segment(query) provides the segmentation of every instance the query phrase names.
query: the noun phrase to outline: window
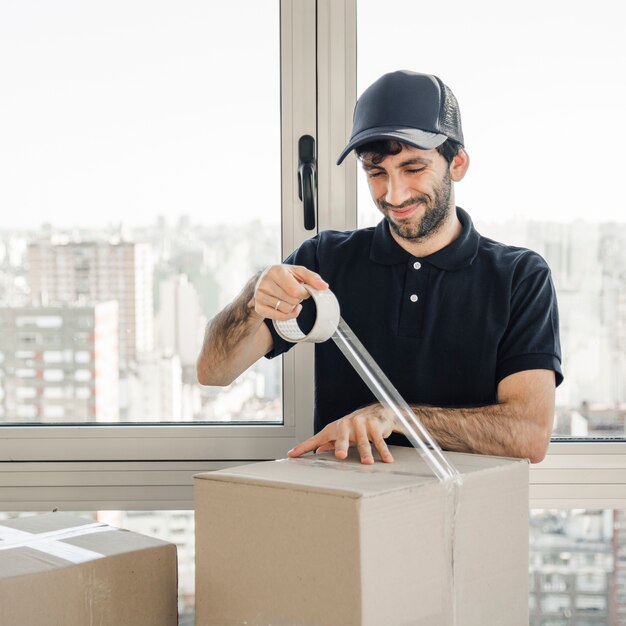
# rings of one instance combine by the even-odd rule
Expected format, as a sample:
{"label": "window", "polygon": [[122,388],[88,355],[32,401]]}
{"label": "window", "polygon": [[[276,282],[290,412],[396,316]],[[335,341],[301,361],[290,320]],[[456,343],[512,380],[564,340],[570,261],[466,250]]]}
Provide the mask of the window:
{"label": "window", "polygon": [[18,419],[30,418],[34,418],[38,416],[38,410],[36,405],[22,403],[17,406],[17,415]]}
{"label": "window", "polygon": [[58,316],[41,315],[36,317],[32,316],[16,316],[16,325],[18,328],[32,326],[39,328],[59,328],[62,324],[62,318]]}
{"label": "window", "polygon": [[64,371],[60,369],[56,369],[48,368],[43,371],[43,380],[51,382],[58,382],[64,380],[65,375]]}
{"label": "window", "polygon": [[15,391],[17,398],[23,399],[32,398],[36,397],[37,393],[37,389],[33,387],[17,387]]}
{"label": "window", "polygon": [[[385,71],[404,68],[437,74],[452,88],[460,103],[467,149],[472,159],[466,178],[455,186],[457,204],[467,209],[482,234],[501,241],[534,249],[549,261],[558,295],[565,381],[557,390],[554,438],[624,440],[626,424],[625,395],[626,280],[622,269],[625,265],[626,223],[621,205],[611,198],[617,191],[612,183],[599,188],[589,182],[606,179],[605,161],[592,159],[591,152],[599,149],[610,161],[618,159],[620,142],[625,130],[613,128],[605,137],[598,136],[591,151],[582,146],[578,134],[572,130],[596,118],[600,105],[607,119],[618,115],[618,103],[626,92],[626,84],[619,70],[626,60],[624,50],[616,47],[620,25],[616,6],[607,0],[593,5],[569,4],[565,23],[563,4],[534,1],[512,8],[490,0],[450,3],[443,14],[438,6],[392,0],[384,12],[371,0],[358,1],[358,92]],[[380,219],[361,176],[359,191],[359,225],[368,225]],[[394,32],[394,38],[380,47],[380,32]],[[610,84],[612,98],[600,96]],[[421,25],[418,42],[414,30],[418,21]],[[584,184],[575,172],[584,170]]]}
{"label": "window", "polygon": [[[51,438],[47,458],[119,459],[118,434],[145,459],[254,458],[281,455],[296,442],[296,429],[311,430],[310,418],[297,425],[294,366],[310,373],[310,356],[287,356],[285,373],[280,359],[258,363],[227,388],[201,388],[195,380],[195,363],[206,321],[235,296],[252,273],[282,257],[309,234],[291,215],[298,203],[293,148],[301,134],[315,134],[315,108],[300,105],[315,96],[315,40],[314,3],[271,0],[230,3],[167,3],[156,10],[143,0],[106,7],[57,5],[43,9],[30,3],[2,9],[2,54],[20,61],[2,70],[2,97],[8,109],[0,158],[11,180],[1,191],[3,206],[11,206],[15,219],[0,234],[6,255],[0,302],[3,327],[19,329],[38,349],[31,369],[18,372],[40,380],[39,411],[26,410],[17,420],[16,404],[1,398],[3,424],[41,426],[27,430],[5,428],[13,453],[24,445],[23,459],[38,458],[36,438]],[[63,380],[83,382],[88,389],[64,396],[64,414],[57,408],[54,388]],[[16,348],[2,344],[4,380],[10,387]],[[103,438],[93,429],[67,430],[70,424],[107,425],[114,437]],[[81,442],[72,453],[59,433],[74,432]],[[188,426],[173,439],[166,432]],[[65,429],[54,432],[55,414]],[[4,332],[2,342],[15,333]]]}
{"label": "window", "polygon": [[27,360],[32,359],[36,356],[36,352],[29,350],[20,350],[16,351],[15,356],[18,359],[23,359]]}
{"label": "window", "polygon": [[79,351],[75,352],[74,357],[76,363],[89,363],[91,360],[91,353],[87,351]]}
{"label": "window", "polygon": [[43,359],[44,363],[59,363],[63,362],[64,358],[63,356],[63,352],[58,350],[53,351],[43,351]]}
{"label": "window", "polygon": [[52,386],[48,386],[44,388],[43,393],[44,397],[52,399],[60,399],[64,397],[64,389],[61,387]]}
{"label": "window", "polygon": [[[206,321],[233,298],[253,272],[281,259],[281,122],[279,2],[272,0],[262,2],[165,4],[157,9],[142,0],[103,7],[60,4],[44,9],[31,3],[4,9],[3,52],[17,61],[3,75],[3,99],[7,107],[0,158],[8,174],[2,193],[3,206],[12,207],[12,231],[5,228],[1,235],[6,247],[16,251],[5,271],[20,278],[27,289],[7,293],[0,303],[13,311],[22,344],[56,345],[57,350],[43,350],[46,363],[65,362],[65,377],[87,382],[92,374],[79,365],[95,359],[94,397],[111,396],[108,387],[119,386],[117,417],[142,416],[142,421],[282,423],[281,360],[261,362],[226,389],[203,389],[196,384],[194,366]],[[73,360],[65,357],[78,335],[88,344]],[[45,372],[44,381],[60,380],[52,371]],[[255,54],[238,54],[244,42]],[[135,393],[137,387],[151,390],[148,394]]]}
{"label": "window", "polygon": [[[531,625],[582,623],[619,623],[607,612],[612,602],[624,613],[624,576],[612,541],[625,542],[616,529],[623,523],[626,458],[626,348],[626,275],[626,222],[619,196],[619,183],[606,164],[620,161],[619,147],[626,137],[624,128],[614,128],[586,146],[575,129],[594,125],[593,119],[615,119],[626,91],[622,68],[626,61],[625,50],[618,46],[622,24],[616,4],[606,0],[594,4],[529,2],[513,5],[487,0],[448,3],[443,11],[440,5],[389,0],[383,12],[374,0],[357,0],[357,93],[386,71],[405,69],[437,74],[450,86],[459,100],[471,166],[464,180],[455,185],[456,202],[470,213],[480,233],[500,241],[528,247],[545,256],[551,268],[559,302],[565,382],[558,388],[553,440],[546,461],[531,470]],[[375,224],[380,218],[362,177],[358,178],[358,225]],[[603,154],[597,162],[592,155]]]}
{"label": "window", "polygon": [[48,405],[44,407],[43,413],[43,417],[46,421],[49,420],[62,419],[65,415],[65,410],[63,406],[55,405]]}
{"label": "window", "polygon": [[74,372],[74,379],[77,381],[82,381],[82,382],[90,380],[92,377],[92,373],[90,370],[84,369],[79,369]]}
{"label": "window", "polygon": [[18,379],[23,378],[33,378],[36,376],[36,372],[34,369],[26,368],[19,368],[15,370],[15,374]]}

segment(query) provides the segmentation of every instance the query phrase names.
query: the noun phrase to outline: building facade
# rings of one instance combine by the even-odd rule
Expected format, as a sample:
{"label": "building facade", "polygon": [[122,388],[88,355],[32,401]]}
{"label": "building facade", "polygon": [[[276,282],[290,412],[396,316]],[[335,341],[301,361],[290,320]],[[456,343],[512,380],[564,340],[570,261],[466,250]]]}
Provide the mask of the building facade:
{"label": "building facade", "polygon": [[136,360],[138,354],[152,351],[154,341],[153,316],[153,275],[150,249],[147,244],[128,242],[111,243],[101,241],[58,243],[40,240],[29,243],[27,279],[33,301],[46,305],[104,302],[112,299],[119,303],[119,346],[120,364],[123,369]]}
{"label": "building facade", "polygon": [[0,307],[0,421],[22,423],[60,422],[65,423],[102,422],[117,422],[119,418],[118,385],[118,305],[111,301],[88,306],[58,306]]}

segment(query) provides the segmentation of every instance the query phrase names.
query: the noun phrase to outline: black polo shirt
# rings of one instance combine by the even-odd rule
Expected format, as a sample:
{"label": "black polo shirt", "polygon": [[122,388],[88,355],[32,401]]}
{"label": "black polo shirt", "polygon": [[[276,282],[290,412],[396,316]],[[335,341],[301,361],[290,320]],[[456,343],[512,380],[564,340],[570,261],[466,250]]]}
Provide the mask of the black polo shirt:
{"label": "black polo shirt", "polygon": [[[346,232],[325,231],[306,241],[284,263],[306,266],[319,273],[337,297],[343,318],[407,402],[443,407],[489,406],[497,401],[497,385],[506,376],[523,370],[544,369],[554,370],[557,386],[562,381],[557,302],[548,266],[541,256],[529,250],[505,245],[481,236],[475,229],[468,214],[458,207],[457,213],[463,227],[461,235],[444,249],[423,258],[414,257],[396,243],[385,218],[375,227]],[[315,346],[315,433],[331,422],[375,401],[374,396],[331,339]],[[271,321],[267,320],[275,344],[268,359],[281,354],[294,346],[277,335]],[[306,307],[300,315],[307,317]]]}

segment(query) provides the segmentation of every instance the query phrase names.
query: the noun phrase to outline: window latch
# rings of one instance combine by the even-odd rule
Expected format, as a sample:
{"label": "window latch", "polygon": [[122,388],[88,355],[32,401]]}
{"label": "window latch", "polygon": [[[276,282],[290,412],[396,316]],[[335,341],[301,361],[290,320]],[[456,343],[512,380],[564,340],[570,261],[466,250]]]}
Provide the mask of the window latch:
{"label": "window latch", "polygon": [[314,230],[316,226],[317,210],[317,178],[315,148],[315,141],[313,137],[309,135],[304,135],[299,138],[298,147],[299,162],[298,165],[298,194],[303,203],[304,227],[307,230]]}

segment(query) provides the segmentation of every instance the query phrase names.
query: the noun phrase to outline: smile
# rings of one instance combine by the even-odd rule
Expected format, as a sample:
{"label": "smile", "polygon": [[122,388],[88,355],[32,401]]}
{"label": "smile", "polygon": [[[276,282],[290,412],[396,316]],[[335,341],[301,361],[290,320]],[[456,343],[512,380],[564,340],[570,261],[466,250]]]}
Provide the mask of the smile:
{"label": "smile", "polygon": [[411,205],[407,207],[394,209],[395,208],[388,208],[389,212],[393,217],[402,219],[407,217],[417,210],[422,203],[417,203]]}

